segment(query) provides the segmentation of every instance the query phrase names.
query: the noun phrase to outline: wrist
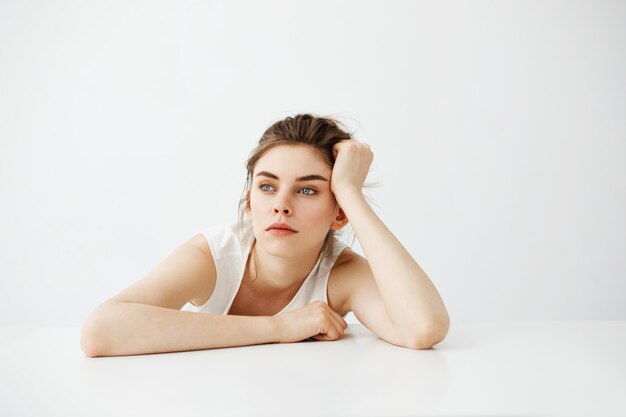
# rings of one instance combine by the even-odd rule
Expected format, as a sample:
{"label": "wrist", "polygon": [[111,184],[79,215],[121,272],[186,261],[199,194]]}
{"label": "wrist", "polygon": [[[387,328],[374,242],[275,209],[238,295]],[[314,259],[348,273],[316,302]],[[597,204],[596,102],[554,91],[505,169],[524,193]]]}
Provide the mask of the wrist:
{"label": "wrist", "polygon": [[363,194],[360,188],[347,187],[342,189],[341,189],[334,193],[335,198],[340,205],[354,199],[364,198]]}
{"label": "wrist", "polygon": [[282,328],[281,321],[279,316],[268,316],[267,325],[269,333],[267,333],[272,335],[271,339],[271,343],[281,343],[282,339]]}
{"label": "wrist", "polygon": [[335,193],[335,198],[338,204],[345,210],[349,207],[356,203],[361,203],[359,202],[365,201],[365,197],[360,189],[346,189],[342,192]]}

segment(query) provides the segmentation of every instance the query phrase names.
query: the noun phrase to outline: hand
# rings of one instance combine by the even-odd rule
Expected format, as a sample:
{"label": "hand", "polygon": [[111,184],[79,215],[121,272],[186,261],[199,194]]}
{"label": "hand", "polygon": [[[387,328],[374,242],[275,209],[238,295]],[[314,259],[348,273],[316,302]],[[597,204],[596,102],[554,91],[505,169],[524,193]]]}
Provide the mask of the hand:
{"label": "hand", "polygon": [[277,323],[280,343],[287,343],[298,342],[309,338],[325,341],[339,339],[344,333],[347,324],[343,318],[329,307],[327,303],[320,301],[315,301],[305,306],[290,312],[279,315],[274,317]]}
{"label": "hand", "polygon": [[361,194],[361,188],[368,174],[370,166],[373,160],[373,153],[368,144],[362,143],[354,139],[347,139],[336,143],[333,147],[333,153],[335,157],[335,163],[331,174],[330,189],[338,200],[337,194],[342,194],[346,192],[357,191]]}

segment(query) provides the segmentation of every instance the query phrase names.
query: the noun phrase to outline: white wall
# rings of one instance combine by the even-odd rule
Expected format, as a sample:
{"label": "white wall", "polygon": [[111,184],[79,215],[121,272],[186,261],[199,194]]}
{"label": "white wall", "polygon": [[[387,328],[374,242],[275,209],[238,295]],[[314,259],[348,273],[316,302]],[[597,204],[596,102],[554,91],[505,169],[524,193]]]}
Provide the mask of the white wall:
{"label": "white wall", "polygon": [[245,177],[244,160],[266,127],[278,119],[301,112],[334,115],[356,131],[356,138],[371,145],[375,156],[369,180],[382,182],[370,195],[378,213],[436,284],[453,319],[626,319],[626,225],[626,3],[621,1],[459,2],[308,1],[222,2],[139,1],[4,1],[0,1],[0,325],[81,325],[91,309],[142,277],[183,241],[213,222],[234,219]]}

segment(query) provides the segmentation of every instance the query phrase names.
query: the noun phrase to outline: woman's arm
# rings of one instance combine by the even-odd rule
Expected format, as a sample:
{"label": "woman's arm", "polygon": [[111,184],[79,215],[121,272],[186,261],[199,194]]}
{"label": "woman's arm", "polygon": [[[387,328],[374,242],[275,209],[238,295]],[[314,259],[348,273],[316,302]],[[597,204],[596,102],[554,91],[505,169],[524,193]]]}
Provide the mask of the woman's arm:
{"label": "woman's arm", "polygon": [[280,342],[276,320],[268,316],[251,316],[213,315],[183,311],[137,303],[116,301],[103,304],[92,314],[82,330],[81,346],[86,355],[91,357],[131,355],[185,351]]}
{"label": "woman's arm", "polygon": [[204,236],[198,234],[179,246],[142,279],[98,307],[88,318],[82,327],[81,346],[87,356],[115,356],[193,350],[277,342],[280,338],[276,322],[272,317],[225,316],[179,311],[187,302],[195,299],[206,300],[210,297],[216,284],[216,269],[212,253]]}
{"label": "woman's arm", "polygon": [[336,160],[331,179],[331,187],[338,203],[344,211],[357,236],[365,254],[391,322],[403,334],[415,334],[418,339],[428,338],[432,345],[443,339],[449,330],[449,316],[437,289],[417,263],[371,208],[361,192],[361,187],[367,175],[373,156],[369,146],[353,140],[347,140],[335,144]]}

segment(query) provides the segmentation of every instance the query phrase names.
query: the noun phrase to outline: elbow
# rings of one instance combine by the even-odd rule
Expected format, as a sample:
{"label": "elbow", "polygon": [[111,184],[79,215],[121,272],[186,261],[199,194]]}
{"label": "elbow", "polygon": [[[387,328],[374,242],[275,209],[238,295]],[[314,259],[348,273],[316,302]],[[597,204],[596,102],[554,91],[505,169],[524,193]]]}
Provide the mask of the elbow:
{"label": "elbow", "polygon": [[444,340],[448,333],[449,327],[449,319],[444,320],[439,322],[435,321],[431,321],[420,326],[417,331],[414,330],[409,333],[405,346],[412,349],[421,350],[431,349],[435,345]]}
{"label": "elbow", "polygon": [[97,330],[90,327],[86,324],[82,329],[81,333],[80,346],[83,351],[87,357],[94,357],[103,356],[101,345],[99,341],[99,334]]}
{"label": "elbow", "polygon": [[94,339],[92,334],[90,333],[83,327],[81,332],[80,347],[87,357],[95,357],[99,356],[98,347]]}
{"label": "elbow", "polygon": [[83,339],[81,339],[81,348],[84,353],[87,357],[93,358],[97,357],[102,356],[99,351],[97,347],[94,343],[90,341],[86,341]]}
{"label": "elbow", "polygon": [[83,326],[81,330],[80,347],[87,357],[92,357],[107,356],[104,347],[104,337],[103,326],[98,322],[97,318],[92,316]]}

